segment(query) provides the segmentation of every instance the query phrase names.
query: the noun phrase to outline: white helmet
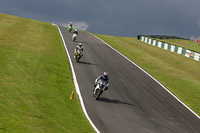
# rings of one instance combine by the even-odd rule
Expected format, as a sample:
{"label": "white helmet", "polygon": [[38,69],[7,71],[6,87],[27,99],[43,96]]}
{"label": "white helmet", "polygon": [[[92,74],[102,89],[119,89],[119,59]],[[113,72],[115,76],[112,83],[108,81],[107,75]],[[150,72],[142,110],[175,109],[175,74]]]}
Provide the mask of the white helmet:
{"label": "white helmet", "polygon": [[82,45],[80,42],[79,44],[80,48]]}
{"label": "white helmet", "polygon": [[108,74],[109,73],[105,72],[103,73],[104,77],[108,77]]}
{"label": "white helmet", "polygon": [[77,31],[77,29],[74,30]]}

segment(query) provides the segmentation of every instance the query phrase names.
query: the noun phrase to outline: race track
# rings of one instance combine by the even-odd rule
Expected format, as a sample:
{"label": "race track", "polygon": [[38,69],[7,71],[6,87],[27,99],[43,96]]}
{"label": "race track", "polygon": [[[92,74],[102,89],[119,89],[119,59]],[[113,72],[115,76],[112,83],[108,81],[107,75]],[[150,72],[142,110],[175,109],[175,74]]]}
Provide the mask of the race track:
{"label": "race track", "polygon": [[[200,119],[191,112],[149,76],[142,71],[137,67],[106,45],[101,41],[88,33],[80,32],[77,41],[73,42],[71,39],[72,33],[69,33],[65,27],[59,27],[63,36],[72,61],[79,86],[85,107],[90,118],[100,132],[105,133],[200,133]],[[103,93],[98,101],[94,100],[92,89],[95,79],[105,71],[109,73],[110,84],[109,89]],[[81,59],[78,64],[73,57],[75,48],[80,41],[83,45],[84,49],[84,55]]]}

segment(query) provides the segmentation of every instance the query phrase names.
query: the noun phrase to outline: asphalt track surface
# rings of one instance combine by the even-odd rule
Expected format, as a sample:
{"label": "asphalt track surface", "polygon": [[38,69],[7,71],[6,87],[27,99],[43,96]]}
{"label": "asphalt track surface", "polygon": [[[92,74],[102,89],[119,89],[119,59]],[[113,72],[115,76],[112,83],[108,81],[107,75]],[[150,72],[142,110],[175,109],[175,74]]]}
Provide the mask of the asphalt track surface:
{"label": "asphalt track surface", "polygon": [[[149,76],[142,71],[137,67],[106,45],[101,41],[88,33],[80,32],[77,40],[74,43],[71,38],[72,34],[68,32],[66,28],[60,26],[60,29],[68,49],[70,57],[72,61],[80,90],[86,110],[90,118],[99,131],[103,133],[200,133],[200,119],[191,112]],[[92,89],[95,79],[105,71],[109,73],[110,84],[109,89],[103,93],[98,101],[94,100]],[[80,41],[83,45],[84,49],[84,54],[79,63],[77,63],[73,57],[75,48]]]}

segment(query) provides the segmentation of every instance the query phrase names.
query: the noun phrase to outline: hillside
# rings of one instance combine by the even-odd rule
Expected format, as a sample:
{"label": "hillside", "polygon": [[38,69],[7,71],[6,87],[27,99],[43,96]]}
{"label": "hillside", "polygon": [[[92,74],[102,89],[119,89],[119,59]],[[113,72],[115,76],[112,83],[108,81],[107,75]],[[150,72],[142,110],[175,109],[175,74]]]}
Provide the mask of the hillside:
{"label": "hillside", "polygon": [[94,132],[93,128],[91,127],[82,110],[77,95],[75,95],[75,100],[70,100],[69,98],[74,87],[67,57],[57,28],[48,23],[22,18],[4,14],[0,14],[0,100],[0,132],[58,132],[68,132],[72,133],[83,132]]}

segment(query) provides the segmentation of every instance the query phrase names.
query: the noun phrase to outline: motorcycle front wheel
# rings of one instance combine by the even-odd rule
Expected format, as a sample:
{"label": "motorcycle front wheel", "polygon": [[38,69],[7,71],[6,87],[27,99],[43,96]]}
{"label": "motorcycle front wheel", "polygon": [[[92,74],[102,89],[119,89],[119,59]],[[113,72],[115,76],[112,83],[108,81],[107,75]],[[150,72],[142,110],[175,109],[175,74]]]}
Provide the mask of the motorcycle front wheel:
{"label": "motorcycle front wheel", "polygon": [[79,58],[77,55],[76,58],[77,63],[78,63],[80,59],[80,55]]}
{"label": "motorcycle front wheel", "polygon": [[98,100],[103,91],[98,90],[96,97],[96,100]]}

